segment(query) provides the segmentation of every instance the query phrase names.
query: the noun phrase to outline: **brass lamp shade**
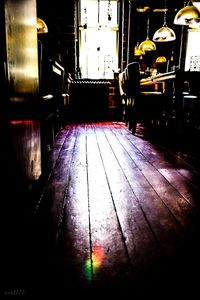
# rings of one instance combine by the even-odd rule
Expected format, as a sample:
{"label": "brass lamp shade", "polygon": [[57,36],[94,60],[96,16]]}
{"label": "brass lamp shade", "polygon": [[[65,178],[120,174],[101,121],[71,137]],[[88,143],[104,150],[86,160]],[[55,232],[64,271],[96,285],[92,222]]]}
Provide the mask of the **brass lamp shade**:
{"label": "brass lamp shade", "polygon": [[200,12],[197,7],[193,5],[191,1],[190,1],[187,6],[184,7],[178,11],[174,19],[174,24],[181,25],[191,25],[193,21],[193,19],[197,19],[200,18]]}
{"label": "brass lamp shade", "polygon": [[142,50],[145,54],[146,51],[152,51],[156,50],[156,46],[154,42],[152,41],[147,37],[146,40],[145,40],[142,42],[140,44],[138,48],[140,49],[138,50]]}
{"label": "brass lamp shade", "polygon": [[158,58],[157,56],[156,62],[157,72],[160,73],[164,73],[166,72],[167,64],[167,60],[165,56],[159,56]]}
{"label": "brass lamp shade", "polygon": [[165,42],[174,41],[176,38],[175,32],[170,28],[166,25],[164,25],[154,33],[153,40],[155,42]]}
{"label": "brass lamp shade", "polygon": [[147,11],[148,12],[147,19],[147,32],[146,39],[142,42],[139,44],[138,49],[142,51],[143,51],[144,55],[146,51],[152,51],[156,50],[156,46],[154,42],[149,39],[149,20],[150,22],[149,17],[149,7]]}
{"label": "brass lamp shade", "polygon": [[42,19],[38,18],[37,19],[37,33],[40,34],[48,33],[48,28],[46,24]]}
{"label": "brass lamp shade", "polygon": [[137,56],[142,56],[144,54],[143,50],[139,49],[139,45],[137,42],[137,44],[134,48],[134,55]]}
{"label": "brass lamp shade", "polygon": [[163,63],[167,62],[167,60],[165,56],[159,56],[158,58],[157,56],[156,63]]}
{"label": "brass lamp shade", "polygon": [[196,18],[188,22],[189,28],[196,29],[200,29],[200,18]]}

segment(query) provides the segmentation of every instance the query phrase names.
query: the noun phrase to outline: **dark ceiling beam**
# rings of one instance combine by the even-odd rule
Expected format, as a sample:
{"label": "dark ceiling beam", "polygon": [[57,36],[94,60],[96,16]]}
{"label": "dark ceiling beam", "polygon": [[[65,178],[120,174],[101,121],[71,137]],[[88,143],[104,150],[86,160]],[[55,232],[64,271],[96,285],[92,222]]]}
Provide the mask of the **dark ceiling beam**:
{"label": "dark ceiling beam", "polygon": [[[137,6],[148,6],[152,9],[159,8],[164,8],[165,4],[165,0],[127,0],[133,2]],[[167,6],[170,10],[171,9],[179,8],[184,6],[185,0],[167,0]]]}

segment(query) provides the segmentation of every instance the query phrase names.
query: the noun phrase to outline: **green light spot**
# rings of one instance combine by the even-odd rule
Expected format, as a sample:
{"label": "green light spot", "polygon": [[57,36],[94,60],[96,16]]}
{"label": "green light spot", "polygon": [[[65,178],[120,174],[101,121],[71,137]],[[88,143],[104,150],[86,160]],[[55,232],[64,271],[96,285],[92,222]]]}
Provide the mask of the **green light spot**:
{"label": "green light spot", "polygon": [[88,281],[91,281],[92,280],[92,276],[91,263],[90,259],[87,259],[86,263],[85,264],[85,276]]}

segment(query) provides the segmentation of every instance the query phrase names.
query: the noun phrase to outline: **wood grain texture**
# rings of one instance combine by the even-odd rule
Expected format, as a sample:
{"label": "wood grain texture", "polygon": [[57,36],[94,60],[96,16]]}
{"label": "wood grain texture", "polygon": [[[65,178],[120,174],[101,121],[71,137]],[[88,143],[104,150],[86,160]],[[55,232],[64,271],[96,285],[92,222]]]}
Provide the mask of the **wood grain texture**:
{"label": "wood grain texture", "polygon": [[136,299],[149,296],[160,299],[159,289],[162,290],[163,297],[173,295],[178,297],[187,295],[192,297],[193,293],[198,292],[198,277],[194,274],[199,272],[200,263],[199,254],[200,203],[199,176],[199,164],[191,163],[200,161],[198,151],[193,151],[193,145],[185,147],[179,137],[179,143],[174,137],[164,136],[157,136],[139,127],[135,135],[131,134],[123,123],[115,122],[97,122],[95,123],[66,124],[65,128],[59,132],[55,142],[55,149],[50,153],[47,168],[46,179],[33,216],[31,230],[31,251],[32,263],[30,264],[31,278],[37,278],[36,282],[32,279],[28,291],[34,295],[53,295],[57,297],[65,296],[67,300],[70,292],[75,296],[100,297],[110,298],[119,296],[126,297],[133,294]]}

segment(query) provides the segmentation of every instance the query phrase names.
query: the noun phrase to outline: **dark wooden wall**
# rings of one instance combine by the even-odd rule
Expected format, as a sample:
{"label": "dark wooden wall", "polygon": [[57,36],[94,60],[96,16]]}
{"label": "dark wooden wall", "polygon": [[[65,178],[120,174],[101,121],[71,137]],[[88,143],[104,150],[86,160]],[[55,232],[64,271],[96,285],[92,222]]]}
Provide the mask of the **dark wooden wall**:
{"label": "dark wooden wall", "polygon": [[47,35],[43,37],[45,41],[48,52],[49,57],[59,57],[61,60],[65,68],[67,73],[71,73],[74,78],[77,69],[76,56],[76,32],[75,11],[76,7],[75,5],[77,1],[71,0],[65,1],[59,0],[55,2],[50,2],[46,0],[37,0],[37,16],[44,20],[48,27],[49,31]]}

